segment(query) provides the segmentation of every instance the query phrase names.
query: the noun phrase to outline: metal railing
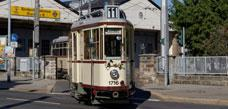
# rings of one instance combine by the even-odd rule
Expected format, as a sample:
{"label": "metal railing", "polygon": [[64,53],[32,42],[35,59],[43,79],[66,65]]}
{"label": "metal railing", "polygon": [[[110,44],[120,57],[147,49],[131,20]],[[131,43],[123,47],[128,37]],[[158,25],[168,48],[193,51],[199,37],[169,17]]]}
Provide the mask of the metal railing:
{"label": "metal railing", "polygon": [[[32,79],[33,61],[33,57],[18,57],[14,58],[10,58],[12,64],[13,63],[11,67],[10,76],[11,74],[11,80],[25,80]],[[0,66],[0,81],[5,80],[6,80],[7,76],[6,66],[5,63],[1,63]],[[35,69],[34,71],[36,72],[35,75],[39,75],[38,74],[37,72],[39,72],[40,68],[39,69],[40,65],[40,60],[39,58],[35,58]],[[10,59],[9,58],[4,58],[4,62],[7,62],[5,61]],[[35,76],[37,77],[39,76]]]}
{"label": "metal railing", "polygon": [[[187,57],[183,58],[181,57],[171,58],[169,59],[170,61],[169,69],[172,74],[188,75],[189,74],[200,74],[198,75],[205,74],[210,75],[224,74],[228,74],[228,57],[226,56],[210,56],[208,57]],[[163,73],[162,64],[162,58],[160,57],[158,57],[156,62],[157,64],[157,72],[162,73]]]}
{"label": "metal railing", "polygon": [[[33,57],[16,57],[16,71],[27,72],[32,72],[33,68]],[[35,58],[35,60],[34,58],[35,63],[34,67],[35,65],[34,69],[36,73],[37,72],[39,71],[40,59],[39,58]]]}

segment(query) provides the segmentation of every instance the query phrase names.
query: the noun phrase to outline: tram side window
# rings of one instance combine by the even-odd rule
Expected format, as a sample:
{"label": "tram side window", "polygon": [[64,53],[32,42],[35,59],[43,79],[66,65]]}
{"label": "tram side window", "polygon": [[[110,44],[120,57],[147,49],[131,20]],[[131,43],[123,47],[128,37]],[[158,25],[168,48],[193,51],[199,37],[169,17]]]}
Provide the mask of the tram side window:
{"label": "tram side window", "polygon": [[105,38],[105,53],[106,57],[120,57],[121,55],[121,44],[122,40],[120,35],[106,35]]}
{"label": "tram side window", "polygon": [[67,54],[67,42],[57,42],[59,43],[54,43],[53,46],[53,55],[56,56],[66,56]]}
{"label": "tram side window", "polygon": [[89,50],[90,51],[89,45],[90,31],[89,29],[88,31],[84,31],[84,59],[90,59],[90,55],[88,54],[90,54]]}
{"label": "tram side window", "polygon": [[95,29],[93,30],[92,31],[92,37],[90,32],[90,30],[84,32],[84,44],[85,42],[84,48],[85,46],[84,51],[84,58],[87,59],[91,59],[91,55],[92,55],[92,59],[99,59],[99,29]]}
{"label": "tram side window", "polygon": [[129,54],[130,50],[129,52],[130,48],[129,50],[130,44],[130,33],[129,29],[126,29],[126,54],[128,58]]}
{"label": "tram side window", "polygon": [[93,39],[94,43],[93,41],[92,52],[92,58],[95,59],[99,59],[99,49],[100,51],[99,46],[99,29],[94,29],[93,32]]}

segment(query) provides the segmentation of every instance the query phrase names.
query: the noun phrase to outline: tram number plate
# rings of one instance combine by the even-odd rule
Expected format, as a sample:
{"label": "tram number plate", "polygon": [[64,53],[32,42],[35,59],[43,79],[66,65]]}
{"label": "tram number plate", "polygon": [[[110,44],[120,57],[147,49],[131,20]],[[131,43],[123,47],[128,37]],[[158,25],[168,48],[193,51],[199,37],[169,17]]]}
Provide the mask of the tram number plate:
{"label": "tram number plate", "polygon": [[109,81],[109,85],[119,85],[119,81]]}

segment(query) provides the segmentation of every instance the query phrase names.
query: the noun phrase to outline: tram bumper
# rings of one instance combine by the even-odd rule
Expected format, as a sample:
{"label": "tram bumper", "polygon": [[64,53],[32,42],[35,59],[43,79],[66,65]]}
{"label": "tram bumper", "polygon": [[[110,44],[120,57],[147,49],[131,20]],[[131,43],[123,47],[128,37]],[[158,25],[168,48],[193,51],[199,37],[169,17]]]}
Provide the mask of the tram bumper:
{"label": "tram bumper", "polygon": [[94,90],[93,92],[95,99],[102,103],[123,103],[128,102],[129,94],[129,92],[128,87],[114,87],[110,88],[110,90]]}
{"label": "tram bumper", "polygon": [[95,99],[99,101],[101,103],[106,103],[104,104],[113,103],[118,104],[129,103],[129,92],[127,91],[97,91],[96,94]]}
{"label": "tram bumper", "polygon": [[95,98],[100,99],[127,99],[129,95],[128,91],[96,91],[96,93]]}

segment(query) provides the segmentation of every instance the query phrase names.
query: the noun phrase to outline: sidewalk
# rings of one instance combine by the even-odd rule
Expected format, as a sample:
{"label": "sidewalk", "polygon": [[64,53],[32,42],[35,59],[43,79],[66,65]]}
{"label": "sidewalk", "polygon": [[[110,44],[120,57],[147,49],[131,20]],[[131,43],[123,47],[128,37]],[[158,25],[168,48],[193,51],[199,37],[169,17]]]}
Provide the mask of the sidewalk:
{"label": "sidewalk", "polygon": [[36,80],[16,80],[9,83],[5,81],[0,81],[0,90],[2,89],[16,91],[30,92],[41,93],[50,93],[56,82],[56,80],[51,80],[40,79]]}
{"label": "sidewalk", "polygon": [[159,85],[155,85],[151,84],[149,85],[143,86],[142,89],[150,91],[153,96],[157,96],[159,98],[163,101],[172,102],[179,102],[190,103],[201,104],[220,105],[224,105],[228,106],[228,87],[222,86],[211,86],[193,85],[188,85],[184,84],[180,85],[176,84],[177,85],[171,85],[167,87],[166,87]]}

